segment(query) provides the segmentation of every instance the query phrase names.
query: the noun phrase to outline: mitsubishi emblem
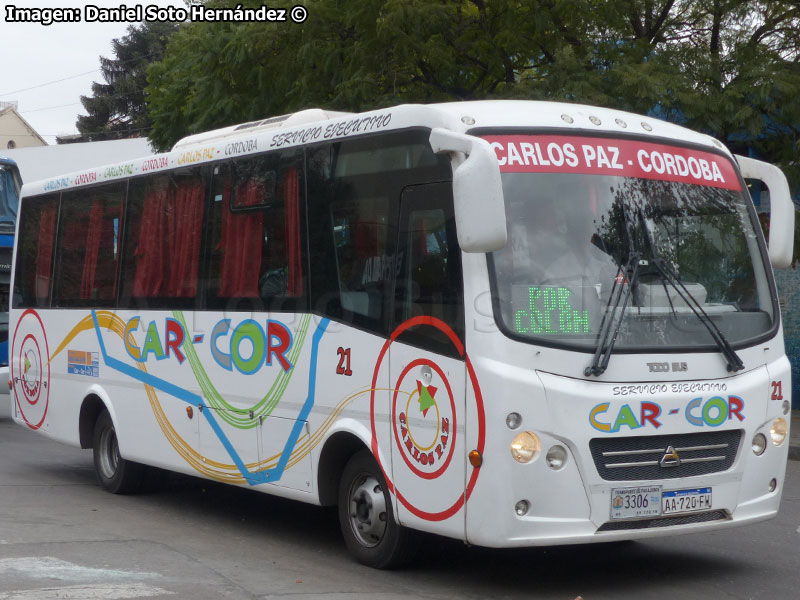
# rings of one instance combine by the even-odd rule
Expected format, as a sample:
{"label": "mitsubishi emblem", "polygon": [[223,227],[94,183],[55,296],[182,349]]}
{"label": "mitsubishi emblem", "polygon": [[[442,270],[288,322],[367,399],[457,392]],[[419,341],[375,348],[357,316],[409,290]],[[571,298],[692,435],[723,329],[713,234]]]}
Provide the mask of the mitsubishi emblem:
{"label": "mitsubishi emblem", "polygon": [[660,461],[660,466],[664,468],[669,467],[676,467],[680,465],[681,461],[679,456],[674,447],[670,445],[666,450],[663,456]]}

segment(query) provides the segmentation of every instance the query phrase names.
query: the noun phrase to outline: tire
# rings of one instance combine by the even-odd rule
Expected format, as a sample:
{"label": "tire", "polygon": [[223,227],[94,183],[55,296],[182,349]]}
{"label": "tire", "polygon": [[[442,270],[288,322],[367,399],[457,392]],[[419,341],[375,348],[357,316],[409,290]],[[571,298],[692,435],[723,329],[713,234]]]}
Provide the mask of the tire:
{"label": "tire", "polygon": [[124,459],[120,456],[115,428],[108,412],[104,411],[99,416],[95,425],[93,437],[93,454],[95,470],[98,481],[105,490],[115,494],[127,494],[134,493],[140,490],[144,481],[145,469],[144,465]]}
{"label": "tire", "polygon": [[348,550],[360,563],[379,569],[388,569],[397,567],[407,563],[413,550],[414,532],[399,525],[394,518],[391,500],[384,478],[379,467],[370,452],[365,449],[352,456],[345,467],[339,484],[338,512],[341,529]]}

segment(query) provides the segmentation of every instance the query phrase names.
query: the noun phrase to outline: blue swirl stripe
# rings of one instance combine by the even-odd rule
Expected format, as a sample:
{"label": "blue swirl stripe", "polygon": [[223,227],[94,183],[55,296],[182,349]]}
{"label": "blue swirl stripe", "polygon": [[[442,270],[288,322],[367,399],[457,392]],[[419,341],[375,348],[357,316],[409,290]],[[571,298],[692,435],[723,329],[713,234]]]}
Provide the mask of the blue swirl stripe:
{"label": "blue swirl stripe", "polygon": [[[329,319],[322,319],[313,335],[307,397],[287,440],[277,465],[271,469],[253,472],[249,471],[215,417],[212,410],[202,410],[202,413],[244,479],[251,485],[276,482],[280,480],[285,470],[292,451],[301,435],[304,424],[315,402],[316,378],[319,344],[329,323]],[[205,407],[202,396],[187,390],[170,382],[140,370],[109,355],[106,350],[95,310],[93,308],[92,316],[103,360],[108,367],[152,387],[175,397],[196,408]]]}

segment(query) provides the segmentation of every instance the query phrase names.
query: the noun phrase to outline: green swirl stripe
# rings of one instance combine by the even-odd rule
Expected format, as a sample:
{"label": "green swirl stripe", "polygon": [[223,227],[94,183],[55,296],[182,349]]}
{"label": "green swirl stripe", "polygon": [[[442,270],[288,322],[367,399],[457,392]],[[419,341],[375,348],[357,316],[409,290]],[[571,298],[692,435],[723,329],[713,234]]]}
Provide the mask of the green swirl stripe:
{"label": "green swirl stripe", "polygon": [[[198,384],[205,399],[211,408],[217,409],[219,417],[232,426],[241,429],[248,429],[253,428],[259,423],[259,417],[270,415],[280,401],[291,379],[295,369],[291,368],[288,372],[281,370],[264,397],[260,401],[250,408],[244,408],[234,407],[226,401],[213,384],[197,354],[193,344],[184,342],[183,349]],[[293,334],[293,345],[287,357],[292,365],[296,365],[307,335],[311,319],[311,315],[306,314],[301,317],[298,329]],[[181,311],[174,311],[172,316],[188,331],[184,316]],[[252,411],[253,417],[249,416]]]}

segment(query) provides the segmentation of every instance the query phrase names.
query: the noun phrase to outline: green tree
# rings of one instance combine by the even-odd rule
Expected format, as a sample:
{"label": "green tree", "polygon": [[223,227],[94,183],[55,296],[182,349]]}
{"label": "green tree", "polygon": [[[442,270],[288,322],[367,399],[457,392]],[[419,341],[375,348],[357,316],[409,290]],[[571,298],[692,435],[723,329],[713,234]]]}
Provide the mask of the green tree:
{"label": "green tree", "polygon": [[[339,0],[314,0],[306,2],[310,16],[304,24],[220,23],[192,23],[180,31],[171,41],[164,59],[150,70],[148,90],[154,124],[151,139],[161,150],[169,147],[181,136],[206,129],[312,106],[355,111],[399,103],[483,98],[514,85],[520,71],[528,68],[526,32],[512,27],[519,15],[512,0],[473,1],[373,0],[346,3]],[[236,3],[221,1],[207,4],[231,6]],[[258,2],[244,2],[244,6],[255,6]]]}
{"label": "green tree", "polygon": [[[186,134],[315,106],[356,111],[405,102],[429,102],[483,98],[525,98],[581,102],[651,114],[712,134],[737,149],[756,148],[769,159],[782,162],[800,185],[800,169],[794,166],[800,117],[800,6],[790,0],[360,0],[307,0],[308,18],[304,23],[191,23],[171,38],[165,57],[148,71],[152,142],[163,150]],[[235,6],[231,0],[213,0],[215,5]],[[246,0],[245,7],[259,4],[254,0]]]}
{"label": "green tree", "polygon": [[607,3],[603,13],[598,13],[586,39],[578,46],[563,44],[518,83],[527,97],[573,100],[650,114],[705,132],[724,141],[735,151],[754,149],[787,168],[791,177],[800,185],[800,170],[794,165],[800,124],[800,4],[783,0],[620,0]]}
{"label": "green tree", "polygon": [[92,83],[92,96],[81,96],[81,101],[88,114],[79,116],[76,125],[84,140],[91,141],[114,139],[147,133],[152,123],[145,103],[146,71],[148,66],[162,57],[169,37],[178,29],[178,23],[147,22],[140,25],[129,25],[126,36],[112,41],[114,58],[100,57],[101,70],[105,83]]}

